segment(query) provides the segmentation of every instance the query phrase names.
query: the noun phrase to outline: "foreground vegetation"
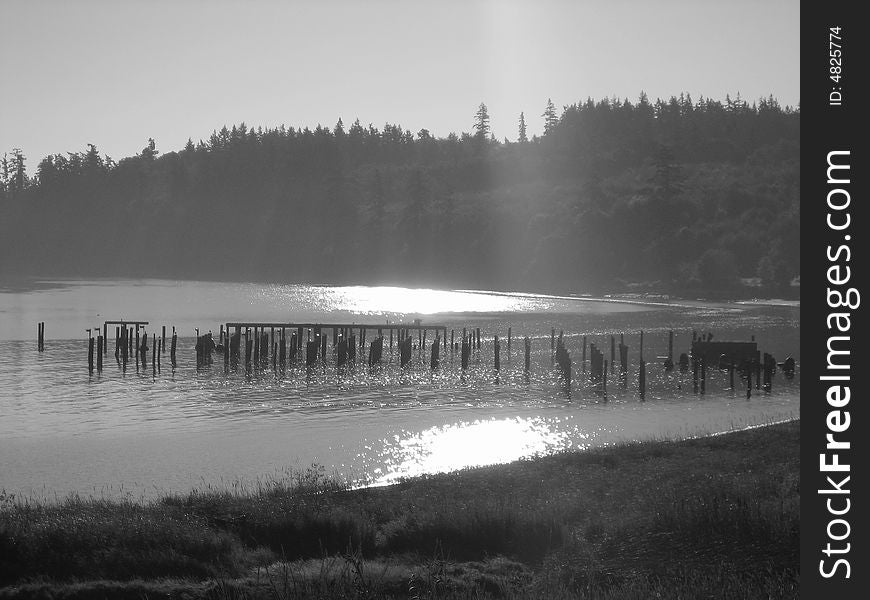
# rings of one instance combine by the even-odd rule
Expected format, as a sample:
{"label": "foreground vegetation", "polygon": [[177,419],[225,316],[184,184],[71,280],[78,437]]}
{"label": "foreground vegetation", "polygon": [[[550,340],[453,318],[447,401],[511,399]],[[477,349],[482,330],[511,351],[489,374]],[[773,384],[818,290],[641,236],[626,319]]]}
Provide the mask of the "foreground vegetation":
{"label": "foreground vegetation", "polygon": [[798,597],[799,499],[799,421],[720,436],[679,442],[652,442],[555,456],[411,480],[391,487],[350,490],[317,470],[249,489],[197,491],[147,504],[71,498],[59,504],[24,501],[0,495],[0,597],[77,598],[103,597],[252,598],[784,598]]}

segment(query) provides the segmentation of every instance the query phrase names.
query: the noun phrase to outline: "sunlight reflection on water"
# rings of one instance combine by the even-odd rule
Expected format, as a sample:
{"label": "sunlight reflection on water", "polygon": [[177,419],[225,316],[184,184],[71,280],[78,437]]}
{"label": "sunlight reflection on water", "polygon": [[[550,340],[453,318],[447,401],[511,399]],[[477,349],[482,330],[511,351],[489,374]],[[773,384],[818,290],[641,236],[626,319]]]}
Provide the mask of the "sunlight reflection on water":
{"label": "sunlight reflection on water", "polygon": [[[675,330],[677,353],[686,351],[694,329],[715,330],[719,339],[748,339],[751,334],[778,358],[793,354],[799,363],[799,307],[648,306],[617,304],[525,294],[438,291],[425,289],[267,285],[153,281],[71,283],[28,291],[0,292],[0,353],[6,362],[0,372],[0,488],[39,494],[128,490],[144,496],[217,482],[250,479],[317,462],[355,481],[386,483],[408,476],[492,464],[574,448],[596,447],[621,441],[710,433],[799,416],[799,375],[791,382],[778,377],[773,394],[756,395],[751,403],[726,387],[727,374],[711,371],[706,397],[691,394],[690,374],[664,371],[653,361],[667,350],[667,330]],[[219,356],[211,366],[196,368],[192,328],[215,331],[226,320],[407,322],[416,315],[456,330],[457,342],[464,326],[480,326],[485,340],[463,372],[457,352],[445,350],[438,371],[428,369],[428,353],[415,348],[410,368],[400,369],[396,349],[385,348],[384,365],[336,370],[334,358],[312,370],[297,365],[277,374],[266,364],[246,375],[244,368],[225,372]],[[84,331],[122,306],[125,314],[151,320],[150,334],[164,323],[178,327],[178,367],[172,370],[165,355],[159,373],[129,367],[124,373],[110,352],[103,372],[88,376]],[[611,375],[605,399],[601,386],[584,380],[580,363],[584,337],[607,351],[611,336],[623,333],[631,350],[628,381]],[[551,330],[561,331],[575,364],[575,384],[568,394],[553,367],[550,345]],[[646,403],[639,402],[635,388],[640,329],[646,332],[644,348],[650,362]],[[46,353],[37,353],[32,338],[38,320],[47,321]],[[531,341],[531,374],[523,373],[522,335]],[[494,370],[493,334],[502,336],[500,372]],[[514,336],[510,353],[504,337],[509,326]]]}
{"label": "sunlight reflection on water", "polygon": [[387,459],[389,471],[378,477],[374,483],[382,484],[395,481],[402,477],[442,472],[506,462],[573,447],[584,449],[586,434],[575,431],[573,437],[569,432],[557,430],[559,419],[547,421],[539,417],[513,417],[500,419],[479,419],[468,422],[434,426],[417,433],[407,432],[407,437],[397,436]]}

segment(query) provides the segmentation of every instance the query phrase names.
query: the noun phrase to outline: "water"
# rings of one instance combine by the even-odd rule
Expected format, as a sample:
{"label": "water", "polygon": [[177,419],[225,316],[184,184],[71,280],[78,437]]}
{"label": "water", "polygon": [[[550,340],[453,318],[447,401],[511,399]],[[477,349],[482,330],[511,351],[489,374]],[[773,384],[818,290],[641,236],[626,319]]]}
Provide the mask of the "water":
{"label": "water", "polygon": [[[588,448],[628,440],[701,435],[799,417],[799,372],[792,381],[777,374],[772,394],[728,390],[727,374],[710,369],[706,396],[692,394],[691,373],[665,372],[655,357],[667,353],[667,330],[676,330],[675,353],[687,352],[693,330],[713,331],[717,339],[747,340],[754,334],[761,348],[781,360],[790,354],[799,361],[799,306],[686,302],[623,303],[527,294],[434,291],[399,288],[292,286],[148,280],[44,282],[0,293],[0,488],[25,496],[56,498],[70,493],[145,498],[196,487],[281,478],[288,469],[303,469],[314,463],[360,483],[390,483],[400,477],[495,463],[572,448]],[[267,366],[248,375],[242,370],[225,374],[220,356],[211,367],[196,369],[193,330],[216,331],[226,321],[411,322],[414,318],[451,328],[482,327],[486,343],[463,375],[458,354],[442,353],[442,367],[433,374],[416,349],[412,369],[402,372],[396,355],[385,348],[385,364],[372,370],[363,365],[341,373],[332,364],[309,371],[298,367],[277,374]],[[148,335],[174,325],[180,333],[177,368],[173,370],[166,354],[155,377],[150,364],[138,372],[132,362],[124,373],[109,353],[102,374],[87,374],[87,327],[98,328],[105,319],[149,320]],[[623,385],[616,374],[609,378],[606,399],[600,386],[585,383],[580,363],[583,334],[609,354],[610,335],[624,332],[630,349],[628,381]],[[562,329],[574,363],[575,383],[568,392],[551,366],[550,328]],[[644,355],[648,362],[648,397],[641,403],[636,394],[639,331],[644,330]],[[522,338],[532,337],[532,370],[528,380],[523,373]],[[492,334],[502,337],[501,372],[493,370]],[[36,322],[46,321],[46,352],[36,352]],[[512,353],[507,355],[506,327],[513,328]]]}

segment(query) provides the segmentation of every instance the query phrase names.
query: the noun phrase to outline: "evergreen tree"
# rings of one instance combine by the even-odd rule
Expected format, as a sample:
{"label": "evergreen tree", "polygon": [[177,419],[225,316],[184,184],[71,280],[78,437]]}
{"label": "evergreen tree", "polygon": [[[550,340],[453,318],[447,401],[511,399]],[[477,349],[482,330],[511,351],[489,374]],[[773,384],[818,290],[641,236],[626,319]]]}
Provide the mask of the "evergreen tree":
{"label": "evergreen tree", "polygon": [[475,115],[475,123],[474,127],[475,131],[475,138],[482,143],[488,139],[490,132],[490,127],[489,123],[490,119],[486,105],[481,103]]}
{"label": "evergreen tree", "polygon": [[518,142],[523,143],[528,143],[527,133],[527,129],[524,117],[524,113],[522,111],[519,117],[518,138]]}
{"label": "evergreen tree", "polygon": [[542,117],[544,117],[544,135],[547,135],[554,131],[559,121],[554,104],[551,99],[548,99],[547,105]]}

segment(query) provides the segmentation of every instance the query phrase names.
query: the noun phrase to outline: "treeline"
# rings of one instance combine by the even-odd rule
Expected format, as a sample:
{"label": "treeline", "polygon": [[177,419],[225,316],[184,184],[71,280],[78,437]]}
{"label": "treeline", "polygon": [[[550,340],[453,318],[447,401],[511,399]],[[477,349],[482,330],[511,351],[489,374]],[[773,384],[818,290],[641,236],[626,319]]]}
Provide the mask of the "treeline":
{"label": "treeline", "polygon": [[424,129],[414,133],[391,123],[380,128],[339,121],[334,127],[253,129],[241,124],[215,131],[208,140],[189,141],[182,150],[160,153],[153,139],[136,155],[115,162],[92,145],[82,152],[44,157],[29,176],[25,157],[16,149],[4,156],[0,178],[0,274],[55,276],[133,276],[333,283],[389,283],[571,291],[619,290],[635,283],[652,290],[731,290],[739,288],[739,278],[758,278],[782,291],[799,271],[799,111],[781,107],[773,97],[749,104],[739,99],[693,101],[688,95],[652,102],[643,93],[637,101],[606,99],[565,106],[559,115],[551,101],[543,112],[544,135],[527,138],[525,114],[519,115],[516,142],[494,140],[484,103],[473,116],[473,132],[437,138]]}

